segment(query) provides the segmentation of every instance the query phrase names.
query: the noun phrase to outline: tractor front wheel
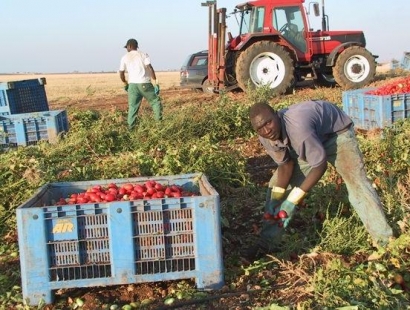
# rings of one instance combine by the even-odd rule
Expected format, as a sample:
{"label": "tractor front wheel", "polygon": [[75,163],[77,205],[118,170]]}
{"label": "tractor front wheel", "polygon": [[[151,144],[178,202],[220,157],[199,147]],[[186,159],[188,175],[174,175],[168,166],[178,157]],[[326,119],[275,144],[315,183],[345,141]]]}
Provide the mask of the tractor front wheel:
{"label": "tractor front wheel", "polygon": [[336,82],[344,89],[356,89],[364,87],[373,81],[376,71],[376,64],[375,59],[371,53],[363,47],[357,46],[352,46],[341,52],[336,61],[333,71],[333,75]]}
{"label": "tractor front wheel", "polygon": [[236,78],[241,89],[245,92],[248,88],[253,89],[262,86],[269,86],[276,94],[283,94],[289,91],[289,89],[293,87],[294,81],[294,63],[288,52],[281,46],[270,41],[261,41],[253,44],[240,54],[236,63]]}

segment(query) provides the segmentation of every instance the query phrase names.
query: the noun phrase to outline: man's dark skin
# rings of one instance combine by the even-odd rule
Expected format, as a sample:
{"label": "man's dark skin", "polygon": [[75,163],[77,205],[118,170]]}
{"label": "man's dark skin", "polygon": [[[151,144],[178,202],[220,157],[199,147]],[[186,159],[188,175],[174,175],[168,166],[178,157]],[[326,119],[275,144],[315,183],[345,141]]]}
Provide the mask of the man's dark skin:
{"label": "man's dark skin", "polygon": [[[255,131],[262,137],[273,141],[282,140],[281,127],[281,121],[277,113],[273,113],[269,110],[265,110],[254,117],[250,120]],[[311,170],[307,175],[300,187],[304,192],[308,192],[313,187],[314,187],[321,178],[327,169],[327,163],[326,161],[319,166],[311,169]],[[277,171],[278,177],[276,187],[287,188],[290,182],[294,167],[294,160],[288,160],[287,162],[279,166]]]}

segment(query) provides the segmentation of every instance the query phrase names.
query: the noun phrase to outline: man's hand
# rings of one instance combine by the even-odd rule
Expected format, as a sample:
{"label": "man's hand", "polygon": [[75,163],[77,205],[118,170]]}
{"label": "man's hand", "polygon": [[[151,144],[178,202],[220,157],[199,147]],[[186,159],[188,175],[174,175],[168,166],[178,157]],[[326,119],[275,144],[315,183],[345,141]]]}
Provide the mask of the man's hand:
{"label": "man's hand", "polygon": [[278,213],[280,205],[281,205],[281,201],[279,200],[274,199],[270,199],[270,200],[266,206],[266,212],[270,214],[272,217],[276,215]]}
{"label": "man's hand", "polygon": [[154,87],[154,93],[158,96],[160,92],[160,88],[158,84],[155,84]]}
{"label": "man's hand", "polygon": [[285,190],[284,188],[276,187],[275,186],[271,189],[270,198],[270,199],[267,204],[265,210],[266,208],[266,212],[273,216],[277,214],[278,210],[277,209],[280,205],[282,201],[283,195],[284,197]]}
{"label": "man's hand", "polygon": [[277,215],[281,220],[283,222],[283,226],[286,227],[287,227],[294,214],[296,209],[296,205],[290,201],[289,200],[285,200],[281,205]]}
{"label": "man's hand", "polygon": [[287,198],[281,205],[277,214],[279,218],[281,218],[284,227],[287,227],[294,214],[295,213],[297,204],[299,204],[303,199],[306,194],[303,190],[295,186],[289,194]]}

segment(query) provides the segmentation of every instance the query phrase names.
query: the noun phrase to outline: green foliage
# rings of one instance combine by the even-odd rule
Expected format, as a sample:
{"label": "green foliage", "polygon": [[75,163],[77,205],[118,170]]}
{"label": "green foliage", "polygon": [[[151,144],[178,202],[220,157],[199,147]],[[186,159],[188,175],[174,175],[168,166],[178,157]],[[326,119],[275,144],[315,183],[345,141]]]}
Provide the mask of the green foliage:
{"label": "green foliage", "polygon": [[[340,183],[338,174],[330,167],[320,181],[309,193],[306,199],[307,206],[299,211],[284,238],[285,244],[279,253],[273,253],[275,260],[264,259],[244,268],[238,260],[238,251],[257,234],[255,226],[259,226],[262,215],[266,180],[254,181],[249,174],[252,162],[249,158],[266,156],[250,150],[248,146],[256,140],[248,119],[248,109],[253,102],[266,100],[278,110],[300,101],[312,99],[326,99],[341,105],[341,89],[311,89],[289,96],[272,96],[268,89],[260,88],[238,102],[225,93],[211,102],[196,102],[165,113],[163,122],[156,122],[148,115],[142,115],[138,128],[129,132],[126,122],[126,112],[115,109],[105,112],[68,110],[70,129],[56,144],[41,143],[33,146],[16,148],[0,153],[0,234],[4,243],[0,245],[0,309],[29,309],[22,300],[20,284],[20,272],[17,261],[16,225],[15,210],[41,186],[48,182],[80,181],[181,174],[199,172],[205,173],[220,195],[226,282],[229,287],[261,287],[265,291],[249,309],[287,309],[286,305],[303,309],[335,309],[339,307],[356,307],[360,309],[404,309],[409,306],[409,292],[393,280],[397,274],[403,275],[406,286],[410,286],[410,170],[410,121],[399,121],[379,134],[359,133],[358,137],[368,173],[384,204],[389,221],[398,237],[385,249],[378,249],[374,254],[365,229],[355,213],[350,209],[346,190]],[[189,284],[182,282],[167,290],[167,302],[182,299],[199,298]],[[262,177],[267,167],[253,172],[253,177]],[[280,283],[282,288],[274,291],[276,283]],[[87,88],[90,97],[94,92]],[[292,261],[293,254],[300,255]],[[317,214],[324,214],[322,221]],[[375,255],[376,259],[369,259],[370,255]]]}
{"label": "green foliage", "polygon": [[341,214],[345,206],[340,206],[336,215],[330,215],[330,211],[326,212],[326,217],[324,221],[319,234],[320,240],[318,247],[318,250],[324,252],[329,252],[337,254],[353,254],[356,252],[364,250],[368,250],[367,242],[368,238],[368,234],[356,213],[354,213],[348,216],[344,216]]}

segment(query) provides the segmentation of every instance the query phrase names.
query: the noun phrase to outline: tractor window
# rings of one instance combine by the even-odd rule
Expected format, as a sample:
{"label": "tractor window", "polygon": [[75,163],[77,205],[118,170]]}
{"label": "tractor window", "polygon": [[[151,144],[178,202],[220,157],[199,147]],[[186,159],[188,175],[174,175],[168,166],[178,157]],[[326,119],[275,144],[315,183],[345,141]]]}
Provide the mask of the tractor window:
{"label": "tractor window", "polygon": [[263,7],[257,7],[253,9],[252,12],[250,19],[250,26],[249,33],[262,32],[263,28],[264,18],[265,12],[265,8]]}
{"label": "tractor window", "polygon": [[243,16],[241,28],[241,34],[250,33],[262,32],[263,30],[264,18],[265,12],[265,8],[263,7],[252,7],[252,10],[248,11],[245,11]]}
{"label": "tractor window", "polygon": [[304,29],[305,29],[302,14],[298,6],[290,7],[279,7],[275,8],[273,14],[273,24],[276,29],[289,41],[299,49],[304,52],[306,52],[306,40],[303,33]]}

